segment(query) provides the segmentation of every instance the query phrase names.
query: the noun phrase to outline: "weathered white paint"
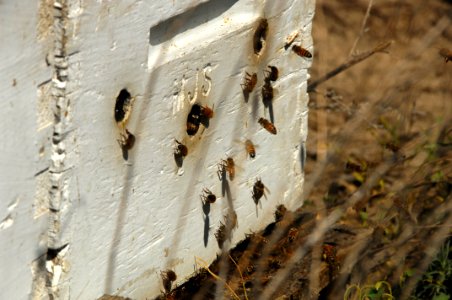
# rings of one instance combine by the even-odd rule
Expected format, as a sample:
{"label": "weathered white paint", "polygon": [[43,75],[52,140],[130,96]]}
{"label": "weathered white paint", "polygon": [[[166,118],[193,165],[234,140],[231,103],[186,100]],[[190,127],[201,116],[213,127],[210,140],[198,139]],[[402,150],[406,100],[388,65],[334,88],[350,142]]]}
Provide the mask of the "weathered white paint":
{"label": "weathered white paint", "polygon": [[38,258],[45,254],[47,246],[46,242],[47,224],[48,174],[45,170],[49,167],[50,137],[52,132],[53,116],[50,110],[49,98],[42,97],[42,90],[48,89],[52,71],[45,61],[50,46],[45,33],[40,31],[38,5],[35,1],[0,1],[0,88],[1,92],[0,127],[0,263],[0,299],[25,299],[32,296],[33,276],[38,280],[39,268]]}
{"label": "weathered white paint", "polygon": [[[307,72],[310,62],[283,48],[287,36],[298,30],[297,43],[312,49],[311,26],[314,9],[314,0],[268,1],[237,0],[183,1],[44,1],[37,7],[18,7],[25,4],[0,2],[0,8],[19,9],[4,16],[21,16],[14,27],[3,26],[8,19],[0,19],[1,29],[9,28],[4,43],[9,45],[1,54],[2,84],[6,93],[0,124],[6,143],[2,143],[2,213],[8,211],[2,218],[14,215],[14,223],[0,227],[1,260],[14,271],[0,284],[9,299],[22,298],[31,293],[32,281],[31,262],[45,252],[43,240],[50,249],[62,249],[57,257],[34,271],[49,272],[49,289],[45,291],[41,280],[35,284],[36,294],[50,293],[62,299],[94,299],[105,293],[122,295],[137,299],[155,296],[161,289],[160,271],[171,267],[177,272],[179,284],[194,273],[194,255],[212,262],[219,250],[214,234],[231,204],[237,214],[239,225],[233,234],[232,245],[244,238],[245,234],[262,228],[272,220],[275,207],[278,203],[294,209],[302,204],[299,197],[303,181],[300,159],[307,132]],[[136,98],[127,129],[136,135],[136,143],[125,162],[117,142],[119,132],[113,118],[114,100],[122,88],[127,88]],[[260,127],[256,120],[262,116],[269,118],[260,98],[266,65],[276,65],[280,71],[280,78],[275,82],[274,115],[278,134],[274,137]],[[231,191],[211,206],[208,222],[203,213],[199,194],[207,187],[220,197],[223,189],[216,173],[218,162],[232,155],[238,165],[236,178],[228,184]],[[186,123],[191,101],[214,107],[215,115],[205,130],[202,126],[195,137],[189,138],[186,133]],[[252,51],[252,36],[260,17],[268,18],[269,32],[263,54],[258,58]],[[245,71],[258,73],[258,85],[246,104],[240,87]],[[189,153],[181,168],[177,169],[173,156],[174,137],[188,144]],[[271,192],[256,206],[251,197],[252,186],[258,176]],[[249,137],[258,146],[255,160],[248,159],[242,142]],[[46,50],[51,48],[50,67],[45,64]],[[14,61],[18,49],[22,49],[20,61]],[[48,166],[49,171],[34,175]],[[45,231],[45,216],[50,220]],[[12,86],[13,77],[18,81]]]}

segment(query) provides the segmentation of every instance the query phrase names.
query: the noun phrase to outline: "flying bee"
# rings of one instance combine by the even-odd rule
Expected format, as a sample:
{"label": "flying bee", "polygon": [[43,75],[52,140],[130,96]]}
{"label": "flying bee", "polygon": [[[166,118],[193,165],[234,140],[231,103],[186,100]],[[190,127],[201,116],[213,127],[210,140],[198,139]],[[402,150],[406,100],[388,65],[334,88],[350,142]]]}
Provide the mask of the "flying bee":
{"label": "flying bee", "polygon": [[116,99],[114,114],[115,121],[122,130],[126,128],[125,127],[130,116],[134,99],[128,91],[128,90],[124,88],[120,92]]}
{"label": "flying bee", "polygon": [[124,151],[127,151],[132,149],[134,145],[135,141],[135,136],[130,132],[126,129],[125,130],[125,134],[123,133],[120,134],[120,138],[121,137],[118,141],[119,144]]}
{"label": "flying bee", "polygon": [[245,147],[248,154],[251,158],[255,158],[256,153],[254,144],[253,144],[251,140],[247,139],[245,142]]}
{"label": "flying bee", "polygon": [[265,81],[276,81],[278,79],[279,71],[277,67],[269,65],[268,68],[271,70],[264,70],[265,75]]}
{"label": "flying bee", "polygon": [[274,97],[273,88],[270,82],[271,81],[265,81],[265,82],[262,88],[262,100],[264,104],[265,107],[267,107],[270,105],[273,98]]}
{"label": "flying bee", "polygon": [[203,194],[201,196],[201,200],[205,203],[209,203],[211,204],[215,202],[217,198],[216,197],[209,189],[205,188],[203,190]]}
{"label": "flying bee", "polygon": [[452,51],[446,48],[442,48],[439,50],[439,54],[444,58],[446,63],[449,61],[452,61]]}
{"label": "flying bee", "polygon": [[214,107],[210,108],[207,106],[202,106],[201,109],[201,115],[202,117],[210,119],[213,118],[214,114],[213,108]]}
{"label": "flying bee", "polygon": [[306,49],[298,45],[293,45],[292,48],[293,52],[300,56],[300,57],[304,57],[311,58],[312,56],[312,54]]}
{"label": "flying bee", "polygon": [[174,155],[176,156],[183,157],[187,156],[188,152],[188,148],[183,144],[177,140],[175,138],[176,145],[174,151]]}
{"label": "flying bee", "polygon": [[268,20],[263,18],[259,20],[259,23],[255,31],[253,38],[253,43],[254,53],[258,55],[261,51],[264,45],[265,40],[267,36],[268,30]]}
{"label": "flying bee", "polygon": [[177,278],[177,276],[175,272],[171,270],[168,270],[161,272],[161,275],[163,283],[164,288],[167,293],[169,293],[171,290],[172,282],[174,282]]}
{"label": "flying bee", "polygon": [[202,107],[198,104],[194,104],[191,109],[189,114],[187,118],[187,124],[186,122],[187,130],[187,134],[191,136],[195,135],[197,132],[199,128],[199,126],[201,122],[202,111]]}
{"label": "flying bee", "polygon": [[276,135],[277,134],[277,130],[273,123],[272,123],[266,119],[261,117],[258,121],[260,125],[264,128],[269,132],[272,134]]}
{"label": "flying bee", "polygon": [[260,178],[258,178],[254,184],[252,193],[252,197],[256,205],[258,204],[259,200],[262,196],[265,196],[266,198],[265,192],[266,188],[264,184],[262,182]]}
{"label": "flying bee", "polygon": [[244,81],[246,81],[242,84],[241,85],[244,93],[248,94],[252,92],[255,87],[257,83],[257,73],[250,74],[247,72],[245,72],[246,76],[245,74]]}

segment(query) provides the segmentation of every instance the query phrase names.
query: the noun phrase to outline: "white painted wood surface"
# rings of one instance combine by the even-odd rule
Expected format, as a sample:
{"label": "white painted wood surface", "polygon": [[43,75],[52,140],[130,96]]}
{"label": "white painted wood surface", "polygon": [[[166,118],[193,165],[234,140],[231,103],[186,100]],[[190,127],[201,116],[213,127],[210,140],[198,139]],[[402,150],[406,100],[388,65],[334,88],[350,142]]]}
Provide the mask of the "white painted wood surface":
{"label": "white painted wood surface", "polygon": [[[2,134],[0,258],[7,271],[1,273],[0,291],[3,299],[44,298],[49,294],[62,299],[95,299],[106,293],[143,299],[155,296],[162,290],[160,272],[168,268],[175,270],[180,284],[195,271],[194,256],[211,262],[220,251],[214,234],[231,205],[238,216],[238,228],[233,232],[232,245],[243,239],[247,233],[261,229],[272,220],[275,208],[279,203],[293,209],[301,205],[303,177],[301,163],[307,131],[307,102],[306,85],[310,61],[284,49],[286,37],[298,30],[299,36],[295,42],[312,51],[311,26],[314,9],[314,0],[268,1],[234,0],[136,1],[42,1],[37,5],[33,2],[0,2],[1,80],[4,95],[0,123]],[[115,98],[124,87],[136,98],[127,128],[136,136],[136,142],[126,162],[118,145],[119,131],[113,117]],[[280,77],[274,84],[274,119],[279,134],[271,135],[256,122],[260,117],[270,118],[260,99],[266,65],[276,65],[280,71]],[[202,126],[196,136],[188,137],[186,133],[187,115],[193,102],[214,107],[215,115],[206,129]],[[233,156],[237,166],[236,178],[229,182],[228,191],[222,196],[222,184],[217,177],[217,164],[228,156]],[[263,53],[258,58],[253,52],[252,39],[258,20],[263,17],[268,18],[269,30]],[[248,102],[244,101],[241,85],[246,71],[258,73],[258,83]],[[187,143],[190,153],[178,169],[173,158],[174,138]],[[221,198],[211,205],[208,219],[203,212],[200,197],[203,188],[208,188]],[[259,176],[270,192],[256,207],[251,196],[254,182]],[[248,159],[242,142],[248,137],[258,145],[256,159]],[[47,247],[57,255],[43,265],[38,258],[46,253]],[[46,289],[43,274],[48,276]]]}

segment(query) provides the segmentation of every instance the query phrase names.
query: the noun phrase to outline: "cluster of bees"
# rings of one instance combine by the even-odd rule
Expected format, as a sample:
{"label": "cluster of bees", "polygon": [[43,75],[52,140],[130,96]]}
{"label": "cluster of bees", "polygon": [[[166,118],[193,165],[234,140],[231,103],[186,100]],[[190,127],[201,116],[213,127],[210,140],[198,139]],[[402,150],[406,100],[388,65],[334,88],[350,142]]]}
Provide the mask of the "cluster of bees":
{"label": "cluster of bees", "polygon": [[[124,159],[127,159],[127,151],[133,148],[135,141],[135,137],[126,127],[131,112],[134,99],[126,89],[122,89],[117,97],[114,112],[114,117],[120,131],[118,142],[123,152]],[[192,136],[196,135],[201,125],[208,127],[209,120],[214,117],[214,109],[205,105],[196,103],[192,105],[187,117],[186,126],[186,132],[188,136]],[[279,79],[280,71],[276,66],[268,65],[266,70],[264,70],[264,78],[261,93],[263,103],[266,108],[271,107],[274,96],[273,83]],[[222,248],[225,240],[230,238],[232,230],[237,226],[237,217],[236,213],[232,211],[224,218],[215,234],[219,247]],[[263,18],[258,21],[256,29],[253,36],[253,47],[255,55],[260,55],[265,47],[268,30],[268,20]],[[217,175],[220,181],[234,180],[236,171],[235,163],[233,157],[228,157],[219,161]],[[241,86],[246,102],[258,83],[258,78],[257,73],[250,73],[246,72]],[[175,138],[173,153],[176,163],[181,168],[183,161],[189,153],[188,146]],[[257,178],[253,184],[251,196],[256,206],[264,195],[267,189],[261,178]],[[294,35],[287,40],[285,46],[286,51],[291,45],[294,53],[302,57],[311,58],[312,54],[307,50],[298,45],[292,45],[297,35]],[[161,273],[166,292],[170,292],[172,282],[176,280],[176,274],[171,269]],[[200,196],[203,204],[208,205],[215,203],[218,198],[209,189],[204,188]],[[261,116],[257,122],[268,132],[273,135],[277,135],[277,130],[274,124],[269,120]],[[253,160],[256,156],[256,147],[250,139],[247,139],[244,144],[247,155]]]}

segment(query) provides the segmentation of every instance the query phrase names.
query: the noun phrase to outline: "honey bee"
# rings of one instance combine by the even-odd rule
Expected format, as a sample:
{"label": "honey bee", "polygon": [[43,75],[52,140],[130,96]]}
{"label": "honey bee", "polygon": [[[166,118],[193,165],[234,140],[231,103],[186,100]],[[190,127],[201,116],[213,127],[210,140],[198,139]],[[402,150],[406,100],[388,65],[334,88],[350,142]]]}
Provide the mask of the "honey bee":
{"label": "honey bee", "polygon": [[300,56],[300,57],[304,57],[311,58],[312,56],[312,55],[307,49],[303,48],[302,47],[297,45],[293,45],[292,48],[293,52]]}
{"label": "honey bee", "polygon": [[242,84],[241,85],[244,93],[248,94],[252,92],[255,87],[257,83],[257,73],[250,74],[247,72],[245,72],[246,74],[244,78],[245,82]]}
{"label": "honey bee", "polygon": [[267,36],[268,30],[268,20],[263,18],[259,20],[259,23],[253,37],[253,46],[255,55],[260,53],[262,49],[264,44],[263,43],[265,40]]}
{"label": "honey bee", "polygon": [[281,221],[287,211],[287,208],[285,206],[281,204],[282,205],[278,205],[275,212],[275,222],[277,222]]}
{"label": "honey bee", "polygon": [[290,227],[287,238],[288,242],[293,242],[297,237],[299,233],[299,230],[294,227],[292,227],[291,229]]}
{"label": "honey bee", "polygon": [[179,157],[183,157],[187,156],[188,152],[188,148],[183,144],[177,140],[175,139],[176,144],[174,152],[174,155]]}
{"label": "honey bee", "polygon": [[264,70],[265,75],[266,73],[265,80],[266,81],[276,81],[278,79],[279,71],[277,67],[269,65],[268,68],[271,70]]}
{"label": "honey bee", "polygon": [[260,125],[264,128],[269,132],[272,134],[276,135],[277,134],[277,130],[273,123],[272,123],[266,119],[261,117],[258,121]]}
{"label": "honey bee", "polygon": [[214,114],[213,108],[209,108],[208,106],[202,106],[201,109],[201,115],[202,117],[210,119],[213,118]]}
{"label": "honey bee", "polygon": [[439,50],[439,54],[444,58],[446,63],[449,61],[452,61],[452,51],[446,48],[442,48]]}
{"label": "honey bee", "polygon": [[226,160],[222,160],[220,164],[218,169],[217,174],[220,180],[224,179],[223,178],[223,175],[227,172],[229,175],[229,179],[232,181],[235,177],[235,163],[232,157],[228,157]]}
{"label": "honey bee", "polygon": [[135,136],[130,132],[126,129],[125,130],[125,134],[123,133],[120,134],[121,137],[119,141],[118,139],[118,142],[123,150],[126,151],[130,150],[133,148],[135,141]]}
{"label": "honey bee", "polygon": [[187,124],[186,122],[187,130],[187,134],[191,136],[195,135],[197,132],[199,128],[200,122],[201,124],[202,107],[198,104],[194,104],[191,109],[189,114],[187,118]]}
{"label": "honey bee", "polygon": [[255,158],[256,153],[254,144],[253,144],[251,140],[247,139],[245,142],[245,147],[248,154],[251,158]]}
{"label": "honey bee", "polygon": [[128,90],[124,88],[120,92],[116,99],[114,114],[114,117],[116,122],[121,129],[124,129],[130,116],[134,99],[128,91]]}
{"label": "honey bee", "polygon": [[232,212],[228,214],[225,218],[225,221],[226,227],[230,229],[231,230],[237,226],[237,222],[238,218],[236,213],[237,212],[233,211]]}
{"label": "honey bee", "polygon": [[218,244],[219,248],[222,249],[225,241],[226,241],[227,238],[226,225],[221,222],[220,221],[220,225],[216,232],[214,234]]}
{"label": "honey bee", "polygon": [[177,276],[175,272],[171,270],[167,270],[163,272],[161,272],[161,274],[163,285],[165,290],[168,294],[171,290],[172,282],[174,282],[177,278]]}
{"label": "honey bee", "polygon": [[205,203],[209,203],[211,204],[215,202],[217,198],[216,197],[209,189],[205,188],[203,190],[203,194],[201,196],[201,200]]}
{"label": "honey bee", "polygon": [[265,196],[265,191],[266,187],[265,186],[262,182],[260,178],[258,178],[254,184],[252,193],[252,197],[256,205],[258,204],[259,200],[262,196]]}
{"label": "honey bee", "polygon": [[270,81],[265,81],[265,82],[262,88],[262,99],[265,107],[268,107],[270,104],[274,96],[273,89],[273,88],[271,85]]}

